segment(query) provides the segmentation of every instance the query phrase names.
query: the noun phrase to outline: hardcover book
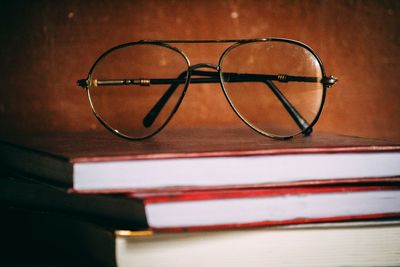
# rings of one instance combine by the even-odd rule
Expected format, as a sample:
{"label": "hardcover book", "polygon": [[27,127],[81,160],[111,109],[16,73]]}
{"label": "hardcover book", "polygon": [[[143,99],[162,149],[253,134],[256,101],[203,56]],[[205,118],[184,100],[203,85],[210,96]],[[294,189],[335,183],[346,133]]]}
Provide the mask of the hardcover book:
{"label": "hardcover book", "polygon": [[359,220],[382,218],[394,218],[400,216],[400,187],[398,182],[384,182],[361,185],[298,186],[290,187],[240,189],[223,190],[167,192],[140,193],[136,192],[116,195],[106,194],[83,194],[69,193],[64,189],[20,177],[5,175],[0,178],[0,202],[13,206],[46,211],[72,214],[101,222],[112,227],[131,229],[149,229],[159,232],[172,232],[243,228],[323,222]]}
{"label": "hardcover book", "polygon": [[166,131],[149,140],[135,142],[123,140],[108,134],[65,134],[10,136],[1,136],[0,149],[1,163],[12,168],[57,182],[80,192],[111,192],[164,190],[168,189],[193,190],[204,188],[260,187],[266,185],[344,181],[353,179],[400,176],[400,145],[385,141],[354,137],[316,133],[308,137],[298,137],[285,141],[272,140],[243,129],[177,129]]}

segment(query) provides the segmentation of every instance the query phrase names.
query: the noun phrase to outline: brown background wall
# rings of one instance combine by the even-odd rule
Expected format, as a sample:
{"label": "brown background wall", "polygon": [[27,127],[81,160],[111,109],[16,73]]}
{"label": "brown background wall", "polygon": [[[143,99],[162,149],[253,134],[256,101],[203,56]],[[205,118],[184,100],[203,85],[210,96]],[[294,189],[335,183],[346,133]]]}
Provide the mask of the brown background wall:
{"label": "brown background wall", "polygon": [[[315,130],[384,138],[400,141],[400,111],[399,64],[400,34],[399,29],[400,1],[238,1],[234,0],[218,1],[1,1],[0,43],[0,130],[8,132],[55,131],[82,131],[101,128],[91,113],[84,92],[74,84],[77,79],[84,78],[96,58],[108,48],[121,43],[143,39],[193,39],[283,37],[300,40],[311,46],[323,60],[327,73],[337,76],[340,80],[328,94],[325,108]],[[218,85],[201,86],[192,84],[178,112],[168,127],[240,123],[230,109]],[[207,47],[192,51],[195,61],[216,63],[214,53],[207,53]]]}

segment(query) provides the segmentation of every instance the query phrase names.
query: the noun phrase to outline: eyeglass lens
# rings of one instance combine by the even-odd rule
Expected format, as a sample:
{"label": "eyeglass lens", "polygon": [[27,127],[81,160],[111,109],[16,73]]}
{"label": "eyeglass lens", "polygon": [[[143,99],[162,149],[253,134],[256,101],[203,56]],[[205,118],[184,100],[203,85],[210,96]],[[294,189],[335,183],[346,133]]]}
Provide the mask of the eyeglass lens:
{"label": "eyeglass lens", "polygon": [[[279,41],[271,41],[267,42],[256,42],[246,43],[235,47],[227,52],[221,61],[221,70],[226,94],[232,106],[245,122],[254,128],[267,134],[279,137],[292,136],[300,133],[308,127],[316,118],[322,104],[324,88],[321,82],[322,76],[322,71],[318,60],[311,52],[301,46]],[[242,78],[237,82],[231,78],[232,74],[241,74]]]}
{"label": "eyeglass lens", "polygon": [[[89,91],[90,100],[94,111],[103,124],[123,135],[130,138],[139,139],[152,135],[166,123],[181,99],[187,77],[188,64],[184,56],[174,50],[160,45],[142,44],[137,44],[116,49],[110,52],[96,64],[91,74],[91,85]],[[151,123],[145,123],[144,119],[154,107],[159,100],[168,97],[168,98]],[[174,89],[169,96],[165,96],[165,92],[169,89],[173,85]],[[175,83],[166,81],[174,79]],[[162,81],[157,84],[155,80]],[[148,80],[152,80],[151,85]]]}

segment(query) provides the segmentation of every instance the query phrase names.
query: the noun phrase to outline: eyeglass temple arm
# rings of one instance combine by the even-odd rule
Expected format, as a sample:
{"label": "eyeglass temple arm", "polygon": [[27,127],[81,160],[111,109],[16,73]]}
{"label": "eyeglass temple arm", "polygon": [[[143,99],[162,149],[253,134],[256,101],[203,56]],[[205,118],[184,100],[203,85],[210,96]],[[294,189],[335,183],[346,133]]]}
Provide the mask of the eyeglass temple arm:
{"label": "eyeglass temple arm", "polygon": [[143,121],[143,125],[146,127],[150,127],[153,123],[169,99],[181,83],[180,81],[183,80],[183,84],[184,83],[187,72],[185,71],[180,74],[177,78],[176,82],[171,85],[168,89],[161,97],[146,116],[144,117]]}
{"label": "eyeglass temple arm", "polygon": [[[265,80],[268,78],[278,80],[288,79],[289,76],[292,81],[299,81],[316,82],[318,78],[310,77],[304,77],[281,75],[268,75],[246,74],[225,73],[224,76],[224,80],[228,82],[260,81],[264,82],[272,91],[288,112],[300,129],[303,131],[309,127],[308,123],[281,92],[275,84],[270,80]],[[184,72],[179,75],[177,79],[153,107],[143,120],[143,125],[146,127],[150,127],[157,117],[160,112],[179,85],[181,80],[186,76],[186,72]],[[191,82],[220,82],[219,74],[215,72],[199,71],[193,70],[192,75],[203,75],[212,77],[207,79],[202,78],[198,79],[191,79]],[[312,128],[303,134],[308,135],[312,132]]]}
{"label": "eyeglass temple arm", "polygon": [[[316,77],[294,76],[283,74],[273,75],[257,74],[224,73],[224,81],[229,82],[262,82],[266,80],[284,82],[302,82],[323,83],[328,88],[335,84],[337,82],[337,78],[331,76],[320,79]],[[101,80],[96,80],[82,79],[77,81],[77,85],[84,88],[88,87],[90,83],[96,87],[99,86],[132,85],[148,86],[152,84],[182,84],[186,82],[185,76],[187,72],[183,72],[184,75],[179,75],[180,78],[143,79],[123,79]],[[201,71],[195,70],[197,71],[192,71],[192,74],[203,76],[209,76],[209,78],[191,78],[191,83],[220,83],[219,74],[215,72]]]}
{"label": "eyeglass temple arm", "polygon": [[309,128],[306,132],[302,133],[305,135],[310,135],[312,131],[312,129],[309,124],[301,115],[296,109],[281,92],[278,88],[272,81],[268,80],[267,80],[263,82],[268,86],[278,99],[283,105],[289,114],[301,130],[303,131]]}

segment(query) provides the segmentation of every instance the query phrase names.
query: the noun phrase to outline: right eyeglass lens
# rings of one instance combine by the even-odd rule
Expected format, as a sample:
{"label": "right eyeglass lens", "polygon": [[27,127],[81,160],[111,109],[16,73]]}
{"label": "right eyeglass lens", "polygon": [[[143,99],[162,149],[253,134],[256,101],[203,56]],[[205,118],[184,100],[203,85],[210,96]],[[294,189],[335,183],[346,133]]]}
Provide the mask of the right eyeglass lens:
{"label": "right eyeglass lens", "polygon": [[289,137],[303,132],[317,117],[323,104],[324,90],[321,80],[323,75],[321,66],[317,58],[306,48],[298,44],[281,41],[257,41],[238,45],[228,50],[220,61],[221,73],[224,90],[229,102],[236,112],[249,126],[270,136],[281,137]]}
{"label": "right eyeglass lens", "polygon": [[158,44],[145,44],[137,43],[132,45],[124,46],[110,51],[102,56],[90,73],[89,99],[94,112],[102,123],[109,128],[130,139],[143,139],[155,133],[166,124],[172,115],[173,111],[178,105],[182,97],[187,80],[188,62],[184,55],[174,49]]}

